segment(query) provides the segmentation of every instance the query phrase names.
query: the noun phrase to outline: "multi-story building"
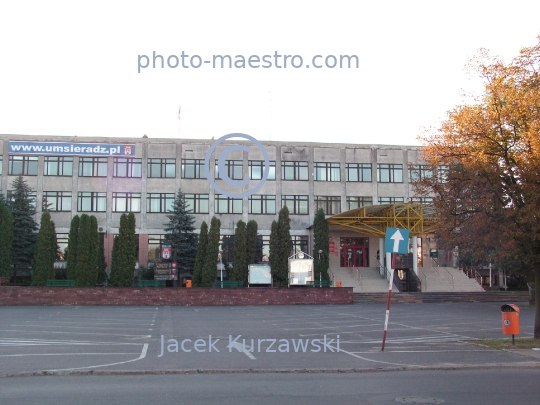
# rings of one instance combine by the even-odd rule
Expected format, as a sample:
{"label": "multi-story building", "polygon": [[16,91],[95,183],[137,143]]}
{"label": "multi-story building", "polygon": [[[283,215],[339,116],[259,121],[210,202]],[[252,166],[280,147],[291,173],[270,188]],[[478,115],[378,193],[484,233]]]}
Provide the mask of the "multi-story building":
{"label": "multi-story building", "polygon": [[[323,208],[328,216],[363,206],[401,202],[430,202],[415,198],[410,183],[412,176],[423,175],[420,147],[356,144],[262,141],[269,159],[270,170],[266,181],[255,194],[240,198],[231,197],[217,192],[207,180],[205,158],[214,140],[131,138],[88,138],[78,137],[1,135],[0,140],[1,191],[8,194],[15,176],[22,175],[35,193],[38,216],[45,200],[55,223],[60,247],[65,249],[71,218],[77,214],[87,213],[96,216],[103,239],[108,263],[111,255],[113,237],[118,231],[120,215],[125,212],[136,213],[139,263],[144,266],[156,259],[164,236],[164,226],[168,221],[166,216],[179,189],[184,193],[196,219],[195,227],[215,215],[220,219],[225,262],[232,260],[230,245],[236,221],[257,220],[262,249],[260,260],[267,258],[271,224],[282,206],[287,205],[290,210],[292,249],[312,253],[312,237],[310,229],[318,209]],[[217,146],[208,167],[216,183],[228,194],[236,189],[219,178],[217,161],[219,154],[229,145],[248,145],[249,152],[237,150],[227,155],[225,165],[229,178],[235,180],[250,179],[249,183],[239,189],[250,190],[261,181],[265,164],[262,150],[247,140],[228,140]],[[375,238],[340,230],[331,230],[331,267],[375,266],[379,240]],[[419,256],[427,256],[427,249],[422,250],[422,239],[419,238]]]}

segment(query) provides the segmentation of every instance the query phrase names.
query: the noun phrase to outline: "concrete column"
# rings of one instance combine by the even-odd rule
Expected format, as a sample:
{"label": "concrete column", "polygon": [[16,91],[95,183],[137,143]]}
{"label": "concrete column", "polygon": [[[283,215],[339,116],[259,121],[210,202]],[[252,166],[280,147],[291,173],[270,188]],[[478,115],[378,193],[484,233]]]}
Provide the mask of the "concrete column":
{"label": "concrete column", "polygon": [[385,250],[384,252],[385,246],[385,239],[383,238],[379,238],[379,260],[381,264],[380,273],[381,277],[385,275],[384,269],[384,265],[385,259],[384,261],[385,255]]}
{"label": "concrete column", "polygon": [[417,240],[417,236],[413,236],[412,238],[413,252],[412,251],[413,257],[413,269],[414,273],[418,276],[418,251]]}

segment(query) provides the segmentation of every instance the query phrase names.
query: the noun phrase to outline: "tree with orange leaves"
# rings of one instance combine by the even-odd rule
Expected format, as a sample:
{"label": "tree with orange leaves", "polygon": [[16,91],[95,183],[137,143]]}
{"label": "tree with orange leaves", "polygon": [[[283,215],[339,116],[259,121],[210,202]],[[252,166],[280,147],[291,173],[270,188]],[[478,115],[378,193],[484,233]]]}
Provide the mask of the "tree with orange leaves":
{"label": "tree with orange leaves", "polygon": [[440,236],[453,244],[460,244],[460,251],[481,252],[490,247],[496,247],[498,256],[517,258],[535,272],[536,316],[534,331],[534,339],[540,339],[540,36],[538,44],[521,50],[520,55],[508,63],[490,57],[483,51],[473,63],[485,84],[485,92],[472,103],[461,105],[452,110],[439,129],[421,138],[424,143],[424,160],[433,172],[437,169],[444,168],[443,175],[429,177],[416,182],[416,191],[420,195],[433,197],[435,213],[439,223]]}

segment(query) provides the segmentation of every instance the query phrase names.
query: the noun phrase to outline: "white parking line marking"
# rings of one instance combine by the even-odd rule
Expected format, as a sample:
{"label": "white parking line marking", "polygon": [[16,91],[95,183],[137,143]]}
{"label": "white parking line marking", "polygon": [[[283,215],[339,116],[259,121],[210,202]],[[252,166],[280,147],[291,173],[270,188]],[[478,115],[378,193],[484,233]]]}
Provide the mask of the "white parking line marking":
{"label": "white parking line marking", "polygon": [[49,371],[55,372],[60,371],[69,371],[96,368],[105,367],[133,362],[144,359],[146,356],[149,344],[145,343],[143,347],[142,351],[139,357],[138,358],[125,361],[100,365],[83,367],[72,368],[62,369],[46,370]]}

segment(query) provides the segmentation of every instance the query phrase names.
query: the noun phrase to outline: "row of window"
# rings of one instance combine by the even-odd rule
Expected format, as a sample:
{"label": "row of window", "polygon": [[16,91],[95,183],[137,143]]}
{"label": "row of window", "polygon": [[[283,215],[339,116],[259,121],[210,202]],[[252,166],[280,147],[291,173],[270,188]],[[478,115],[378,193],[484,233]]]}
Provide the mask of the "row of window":
{"label": "row of window", "polygon": [[[44,156],[44,176],[73,176],[73,157],[53,156]],[[113,177],[140,178],[142,174],[142,158],[126,158],[114,157],[113,162]],[[38,175],[38,156],[9,156],[8,175]],[[176,159],[148,158],[147,163],[147,178],[174,178],[176,174]],[[79,162],[79,176],[86,177],[107,177],[107,157],[80,157]],[[281,174],[283,180],[309,181],[309,172],[308,161],[283,161]],[[314,162],[314,181],[341,182],[341,174],[340,163]],[[372,182],[372,163],[346,163],[346,182]],[[377,164],[377,181],[384,183],[403,183],[403,164]],[[206,179],[206,174],[204,159],[182,159],[181,176],[186,179]],[[228,178],[235,180],[243,180],[243,160],[228,160],[224,162]],[[417,180],[433,176],[433,170],[424,165],[414,165],[409,167],[409,181]],[[264,161],[248,160],[249,176],[251,180],[261,180],[264,173]],[[276,180],[276,161],[270,161],[267,180]],[[214,176],[217,180],[222,178],[216,163]]]}
{"label": "row of window", "polygon": [[[77,201],[77,211],[84,212],[105,212],[107,207],[107,194],[103,192],[78,192]],[[112,212],[141,212],[141,193],[119,192],[112,192]],[[72,211],[72,191],[45,191],[43,195],[44,203],[50,211]],[[276,214],[276,195],[250,195],[248,199],[248,214]],[[147,193],[147,213],[166,213],[173,209],[175,193]],[[215,214],[242,214],[242,199],[229,197],[224,195],[215,195]],[[281,199],[282,206],[287,206],[291,214],[307,215],[309,212],[308,195],[283,195]],[[341,212],[341,196],[314,196],[315,210],[322,208],[327,215],[334,215]],[[209,194],[185,194],[188,209],[197,214],[209,214]],[[347,210],[373,205],[373,197],[350,196],[346,197]],[[404,197],[378,197],[378,204],[388,204],[404,202]],[[414,198],[410,201],[427,204],[432,203],[432,198]]]}

